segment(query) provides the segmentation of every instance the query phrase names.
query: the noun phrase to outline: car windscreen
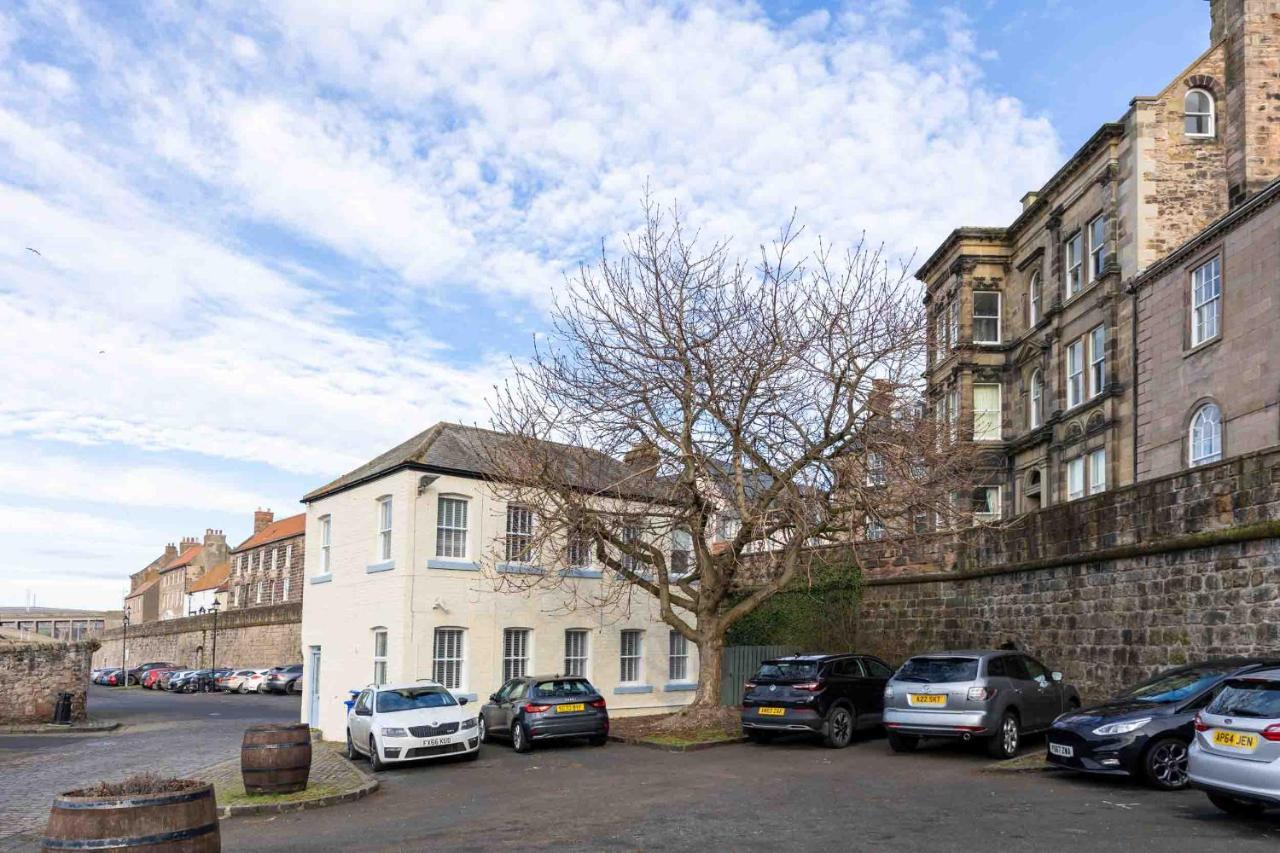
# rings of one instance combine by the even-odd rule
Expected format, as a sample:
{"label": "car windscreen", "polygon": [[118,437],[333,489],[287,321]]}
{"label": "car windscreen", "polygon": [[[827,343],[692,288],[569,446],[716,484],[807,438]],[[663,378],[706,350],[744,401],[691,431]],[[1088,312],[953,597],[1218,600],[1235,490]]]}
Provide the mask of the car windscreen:
{"label": "car windscreen", "polygon": [[1210,714],[1247,718],[1280,718],[1280,682],[1262,680],[1240,679],[1231,679],[1207,709]]}
{"label": "car windscreen", "polygon": [[562,698],[583,697],[594,695],[596,691],[589,682],[583,679],[554,679],[536,683],[534,695],[539,698]]}
{"label": "car windscreen", "polygon": [[1157,704],[1167,704],[1179,702],[1197,695],[1214,684],[1232,671],[1231,668],[1198,668],[1161,675],[1122,694],[1122,698]]}
{"label": "car windscreen", "polygon": [[979,659],[966,657],[918,657],[907,660],[894,676],[894,680],[924,683],[942,683],[971,681],[977,678]]}
{"label": "car windscreen", "polygon": [[819,665],[817,661],[798,661],[781,660],[777,661],[765,661],[751,680],[770,682],[808,681],[817,678]]}
{"label": "car windscreen", "polygon": [[421,687],[379,691],[377,695],[376,710],[380,713],[387,713],[420,709],[453,706],[458,703],[447,690],[435,687]]}

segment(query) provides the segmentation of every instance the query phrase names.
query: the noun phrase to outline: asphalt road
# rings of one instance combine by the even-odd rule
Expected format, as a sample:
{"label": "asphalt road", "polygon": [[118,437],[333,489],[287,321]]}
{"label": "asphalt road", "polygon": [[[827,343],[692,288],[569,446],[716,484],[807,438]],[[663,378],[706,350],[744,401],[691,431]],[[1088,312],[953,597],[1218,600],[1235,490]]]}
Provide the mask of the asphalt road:
{"label": "asphalt road", "polygon": [[363,801],[302,814],[226,821],[222,827],[224,850],[447,850],[542,849],[569,850],[676,850],[1045,851],[1275,851],[1280,843],[1280,814],[1249,822],[1221,815],[1199,791],[1163,794],[1125,782],[1048,772],[991,771],[993,762],[974,750],[944,745],[909,755],[892,754],[882,736],[862,738],[841,752],[798,740],[762,746],[746,744],[680,754],[614,744],[601,748],[565,744],[519,756],[503,745],[486,745],[478,762],[421,765],[382,772],[382,790]]}
{"label": "asphalt road", "polygon": [[43,830],[52,799],[58,793],[101,780],[117,779],[145,770],[176,775],[206,767],[236,755],[246,725],[257,722],[295,722],[299,716],[298,696],[269,695],[173,694],[136,688],[116,689],[95,686],[90,688],[89,709],[95,719],[121,721],[122,727],[113,733],[72,735],[0,736],[0,851],[27,849],[31,832]]}

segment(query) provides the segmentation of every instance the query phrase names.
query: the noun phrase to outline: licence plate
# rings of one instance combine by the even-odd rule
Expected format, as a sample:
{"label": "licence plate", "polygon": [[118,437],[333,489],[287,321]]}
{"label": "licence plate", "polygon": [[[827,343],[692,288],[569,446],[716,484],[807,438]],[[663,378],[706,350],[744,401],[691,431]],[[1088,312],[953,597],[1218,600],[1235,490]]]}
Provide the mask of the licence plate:
{"label": "licence plate", "polygon": [[566,713],[581,712],[585,710],[585,703],[576,703],[556,706],[556,713]]}
{"label": "licence plate", "polygon": [[430,747],[446,745],[452,742],[452,738],[448,737],[435,737],[423,739],[421,745],[425,747]]}
{"label": "licence plate", "polygon": [[758,713],[763,716],[784,716],[786,708],[772,707],[762,707],[758,709]]}
{"label": "licence plate", "polygon": [[1065,745],[1050,742],[1048,746],[1050,754],[1062,757],[1073,757],[1074,753],[1073,747]]}
{"label": "licence plate", "polygon": [[1213,745],[1250,752],[1256,748],[1258,741],[1256,735],[1239,732],[1220,730],[1215,730],[1213,734]]}
{"label": "licence plate", "polygon": [[941,707],[946,705],[947,698],[945,694],[908,694],[910,704],[916,706],[936,706]]}

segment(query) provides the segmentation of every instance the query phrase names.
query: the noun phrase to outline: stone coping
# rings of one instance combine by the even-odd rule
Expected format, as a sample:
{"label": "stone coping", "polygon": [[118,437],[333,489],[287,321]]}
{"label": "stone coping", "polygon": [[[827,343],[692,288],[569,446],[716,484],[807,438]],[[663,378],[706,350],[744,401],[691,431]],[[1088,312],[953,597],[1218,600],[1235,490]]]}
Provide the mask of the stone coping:
{"label": "stone coping", "polygon": [[666,744],[653,742],[639,737],[626,737],[609,734],[608,739],[613,742],[667,752],[679,753],[700,751],[712,748],[746,743],[748,739],[745,735],[734,738],[729,738],[722,740],[702,742],[687,744]]}
{"label": "stone coping", "polygon": [[92,734],[113,731],[119,728],[121,724],[117,721],[97,720],[88,721],[66,725],[44,724],[19,724],[7,725],[0,729],[0,735],[41,735]]}

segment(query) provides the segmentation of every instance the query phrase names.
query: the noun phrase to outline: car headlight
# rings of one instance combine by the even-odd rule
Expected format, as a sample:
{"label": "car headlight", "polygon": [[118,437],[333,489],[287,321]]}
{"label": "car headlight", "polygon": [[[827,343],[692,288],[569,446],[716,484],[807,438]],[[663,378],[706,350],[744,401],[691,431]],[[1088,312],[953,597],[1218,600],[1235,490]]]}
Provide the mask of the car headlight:
{"label": "car headlight", "polygon": [[473,729],[477,727],[477,718],[470,718],[462,721],[461,726],[462,729]]}
{"label": "car headlight", "polygon": [[883,696],[886,700],[894,698],[894,691],[892,686],[886,685],[884,689]]}
{"label": "car headlight", "polygon": [[399,738],[408,737],[407,732],[405,728],[383,727],[381,731],[382,736],[392,738]]}
{"label": "car headlight", "polygon": [[1148,724],[1153,719],[1150,717],[1108,724],[1093,729],[1092,733],[1096,735],[1117,735],[1130,733]]}

